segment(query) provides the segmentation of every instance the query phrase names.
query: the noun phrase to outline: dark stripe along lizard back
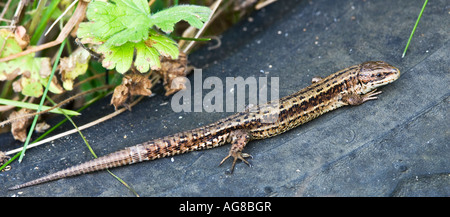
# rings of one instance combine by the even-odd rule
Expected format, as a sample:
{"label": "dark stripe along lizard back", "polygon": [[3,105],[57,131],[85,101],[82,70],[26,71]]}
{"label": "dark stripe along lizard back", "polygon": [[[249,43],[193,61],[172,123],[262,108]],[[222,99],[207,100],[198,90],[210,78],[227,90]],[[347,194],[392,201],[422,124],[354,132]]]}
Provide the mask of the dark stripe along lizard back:
{"label": "dark stripe along lizard back", "polygon": [[376,88],[392,82],[399,78],[401,72],[396,68],[382,61],[370,61],[341,70],[323,79],[319,78],[311,85],[291,95],[282,98],[278,101],[260,105],[245,111],[225,118],[209,125],[157,139],[133,146],[43,177],[11,188],[13,190],[75,175],[156,159],[192,151],[216,147],[228,143],[232,144],[229,155],[222,160],[221,164],[230,157],[234,158],[231,168],[232,173],[236,162],[239,159],[248,164],[244,158],[251,156],[242,152],[246,144],[251,140],[268,138],[280,134],[309,121],[327,112],[346,105],[358,105],[370,100],[377,99],[376,95],[380,94],[380,91],[376,92]]}

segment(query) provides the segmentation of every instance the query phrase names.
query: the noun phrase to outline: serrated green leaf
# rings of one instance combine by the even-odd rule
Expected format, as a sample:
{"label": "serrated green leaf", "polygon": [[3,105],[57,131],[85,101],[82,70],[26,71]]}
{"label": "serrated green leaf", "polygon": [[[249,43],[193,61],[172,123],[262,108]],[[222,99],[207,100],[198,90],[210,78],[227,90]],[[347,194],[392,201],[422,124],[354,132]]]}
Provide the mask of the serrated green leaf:
{"label": "serrated green leaf", "polygon": [[105,40],[103,40],[93,34],[93,30],[91,30],[92,25],[88,22],[83,22],[79,24],[79,27],[77,31],[77,37],[81,39],[81,43],[85,44],[87,43],[100,44],[104,43]]}
{"label": "serrated green leaf", "polygon": [[[115,10],[116,6],[113,4],[106,2],[98,1],[94,1],[89,4],[86,13],[86,17],[91,21],[86,23],[81,23],[78,31],[85,32],[89,32],[94,37],[105,40],[114,34],[126,28],[124,24],[120,22],[113,22],[114,19],[117,19],[117,16],[124,16],[123,12]],[[86,31],[82,28],[88,29]],[[77,37],[81,37],[81,35]]]}
{"label": "serrated green leaf", "polygon": [[118,72],[123,74],[124,73],[131,67],[134,51],[134,49],[135,43],[128,42],[120,46],[115,46],[107,47],[109,46],[101,45],[97,51],[104,54],[104,58],[102,62],[103,67],[110,69],[116,68]]}
{"label": "serrated green leaf", "polygon": [[160,63],[159,56],[162,55],[176,59],[178,58],[179,52],[176,42],[165,36],[158,34],[155,30],[151,30],[151,36],[145,41],[137,43],[128,42],[120,46],[108,46],[105,44],[101,45],[97,51],[103,54],[104,58],[102,62],[103,67],[110,69],[116,68],[119,73],[125,73],[131,66],[135,49],[136,49],[136,59],[134,64],[139,71],[143,73],[148,71],[150,68],[155,70],[160,68]]}
{"label": "serrated green leaf", "polygon": [[173,31],[174,25],[183,19],[196,28],[201,28],[204,23],[208,19],[211,12],[209,8],[202,6],[193,6],[189,5],[177,6],[161,11],[153,15],[150,14],[150,9],[146,0],[114,0],[114,2],[94,1],[89,4],[87,11],[87,17],[90,22],[80,24],[77,34],[83,43],[96,43],[100,45],[97,51],[103,54],[104,58],[102,64],[105,68],[110,69],[116,68],[117,72],[124,73],[130,68],[133,61],[134,52],[136,51],[136,58],[134,64],[140,72],[146,72],[150,69],[160,69],[160,55],[176,59],[178,58],[179,52],[178,46],[176,42],[152,29],[155,25],[165,32]]}
{"label": "serrated green leaf", "polygon": [[155,25],[163,31],[167,33],[173,31],[175,24],[182,20],[184,20],[194,27],[199,28],[203,27],[203,23],[207,21],[211,12],[211,10],[207,7],[191,5],[179,5],[160,11],[156,13],[151,16],[151,24]]}
{"label": "serrated green leaf", "polygon": [[152,47],[147,46],[144,42],[136,44],[135,49],[136,47],[136,58],[134,64],[138,71],[143,72],[147,72],[150,68],[154,70],[159,69],[161,66],[159,56],[160,55],[156,49]]}
{"label": "serrated green leaf", "polygon": [[80,25],[79,29],[78,38],[89,37],[97,38],[99,40],[106,41],[107,46],[119,46],[124,44],[127,42],[139,42],[148,38],[149,25],[150,19],[150,9],[146,0],[117,0],[112,3],[100,1],[94,1],[89,4],[86,14],[90,22]]}
{"label": "serrated green leaf", "polygon": [[147,40],[147,44],[151,44],[152,47],[156,48],[160,54],[167,57],[171,57],[173,59],[177,59],[179,54],[178,45],[176,42],[167,37],[163,35],[157,34],[156,31],[152,30],[150,38]]}

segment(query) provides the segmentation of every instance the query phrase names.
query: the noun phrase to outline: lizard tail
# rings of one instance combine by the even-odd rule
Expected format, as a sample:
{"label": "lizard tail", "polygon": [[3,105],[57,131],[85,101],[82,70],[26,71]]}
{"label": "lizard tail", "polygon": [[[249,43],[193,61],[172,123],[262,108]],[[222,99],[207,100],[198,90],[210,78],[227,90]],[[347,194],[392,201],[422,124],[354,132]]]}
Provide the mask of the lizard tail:
{"label": "lizard tail", "polygon": [[[140,162],[149,160],[153,160],[190,151],[214,147],[226,143],[227,133],[218,132],[218,124],[213,124],[208,128],[204,127],[186,132],[173,135],[150,141],[130,147],[124,149],[68,168],[48,175],[28,182],[11,187],[9,190],[14,190],[60,179],[68,177],[101,170],[107,169]],[[220,130],[227,130],[228,125],[224,127],[220,128]],[[217,138],[213,139],[215,134],[222,135]]]}
{"label": "lizard tail", "polygon": [[74,176],[82,174],[106,169],[120,166],[134,163],[136,162],[133,157],[129,156],[134,154],[130,150],[131,147],[94,159],[86,162],[48,175],[28,182],[11,187],[9,190],[15,190],[47,182],[67,177]]}

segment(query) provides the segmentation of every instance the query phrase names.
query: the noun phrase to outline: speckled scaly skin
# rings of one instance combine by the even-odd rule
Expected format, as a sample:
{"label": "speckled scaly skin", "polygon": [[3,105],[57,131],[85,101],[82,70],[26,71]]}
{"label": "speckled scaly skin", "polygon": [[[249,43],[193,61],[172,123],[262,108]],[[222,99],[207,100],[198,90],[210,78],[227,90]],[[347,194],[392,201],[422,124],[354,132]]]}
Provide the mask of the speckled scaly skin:
{"label": "speckled scaly skin", "polygon": [[250,140],[263,139],[278,135],[309,121],[325,113],[346,105],[359,105],[367,101],[377,99],[376,95],[380,94],[380,91],[376,92],[376,88],[392,82],[399,78],[401,72],[396,68],[382,61],[370,61],[341,70],[323,79],[319,78],[311,85],[291,95],[282,98],[278,101],[268,103],[251,109],[255,112],[246,111],[239,113],[205,126],[139,144],[60,171],[26,183],[14,186],[9,190],[13,190],[63,178],[96,171],[175,155],[197,150],[213,148],[228,143],[232,144],[229,155],[224,158],[220,164],[230,157],[234,158],[231,169],[231,173],[238,159],[249,164],[244,158],[251,156],[241,152]]}

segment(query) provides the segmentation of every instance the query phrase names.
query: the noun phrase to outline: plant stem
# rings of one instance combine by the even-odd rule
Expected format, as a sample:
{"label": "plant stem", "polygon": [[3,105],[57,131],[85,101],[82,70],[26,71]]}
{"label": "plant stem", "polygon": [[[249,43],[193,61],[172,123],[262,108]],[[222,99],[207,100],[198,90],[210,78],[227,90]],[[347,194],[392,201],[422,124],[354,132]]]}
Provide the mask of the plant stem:
{"label": "plant stem", "polygon": [[413,29],[410,35],[409,39],[402,55],[402,57],[403,59],[409,46],[411,40],[417,27],[420,20],[423,12],[427,4],[428,0],[425,0],[425,1],[417,19]]}

